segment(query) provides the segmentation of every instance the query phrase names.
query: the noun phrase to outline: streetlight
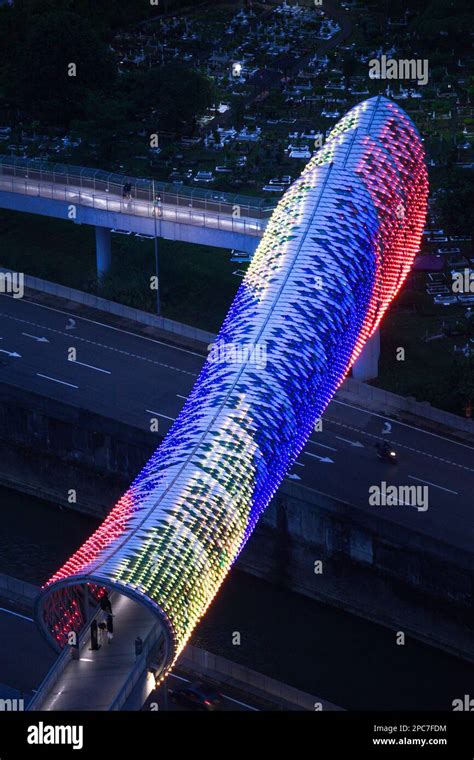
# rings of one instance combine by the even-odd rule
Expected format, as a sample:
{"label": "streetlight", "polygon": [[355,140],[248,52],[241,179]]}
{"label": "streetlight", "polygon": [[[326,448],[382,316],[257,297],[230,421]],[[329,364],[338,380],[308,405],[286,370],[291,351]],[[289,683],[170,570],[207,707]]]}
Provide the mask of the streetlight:
{"label": "streetlight", "polygon": [[158,254],[157,231],[157,216],[158,200],[155,195],[155,182],[153,178],[152,182],[153,202],[154,232],[154,247],[155,267],[156,289],[156,310],[157,316],[160,316],[160,306],[159,283],[159,275]]}

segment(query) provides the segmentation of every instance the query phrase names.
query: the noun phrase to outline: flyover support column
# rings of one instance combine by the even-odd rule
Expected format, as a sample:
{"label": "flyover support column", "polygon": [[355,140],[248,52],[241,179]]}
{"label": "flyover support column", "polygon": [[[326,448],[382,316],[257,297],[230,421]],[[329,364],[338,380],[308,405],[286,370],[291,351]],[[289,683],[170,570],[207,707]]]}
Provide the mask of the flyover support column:
{"label": "flyover support column", "polygon": [[373,335],[367,342],[358,358],[352,368],[352,376],[359,381],[368,381],[378,377],[378,363],[380,355],[380,329],[378,328]]}
{"label": "flyover support column", "polygon": [[112,263],[111,242],[111,230],[105,227],[95,226],[96,244],[96,255],[97,275],[99,280],[109,271]]}

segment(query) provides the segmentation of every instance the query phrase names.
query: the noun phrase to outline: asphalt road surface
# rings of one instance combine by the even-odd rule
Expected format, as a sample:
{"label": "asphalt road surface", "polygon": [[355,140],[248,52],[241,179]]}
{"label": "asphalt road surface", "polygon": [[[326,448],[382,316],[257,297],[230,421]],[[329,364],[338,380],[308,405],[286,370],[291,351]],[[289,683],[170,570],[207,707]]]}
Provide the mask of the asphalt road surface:
{"label": "asphalt road surface", "polygon": [[[148,431],[151,417],[159,419],[159,434],[164,435],[178,415],[205,359],[199,352],[134,333],[106,323],[107,315],[102,315],[96,320],[26,300],[4,295],[0,299],[0,381],[101,414]],[[474,518],[472,510],[472,494],[474,490],[474,449],[468,444],[422,428],[422,422],[404,423],[358,408],[339,397],[330,404],[323,418],[323,431],[313,433],[304,451],[288,476],[289,480],[345,501],[369,513],[378,515],[471,552],[474,538]],[[394,506],[369,506],[369,489],[383,481],[395,485],[427,487],[428,509],[424,510],[401,503]],[[398,452],[399,460],[396,466],[380,462],[376,456],[375,443],[388,440]],[[68,350],[76,348],[76,361],[68,360]]]}

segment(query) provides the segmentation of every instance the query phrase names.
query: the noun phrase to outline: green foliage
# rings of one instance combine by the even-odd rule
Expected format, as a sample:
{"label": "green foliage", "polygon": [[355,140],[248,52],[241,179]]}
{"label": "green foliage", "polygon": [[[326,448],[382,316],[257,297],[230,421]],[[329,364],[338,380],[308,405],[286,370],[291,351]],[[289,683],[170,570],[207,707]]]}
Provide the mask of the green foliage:
{"label": "green foliage", "polygon": [[470,232],[474,227],[474,178],[470,172],[462,169],[450,170],[442,186],[443,192],[438,192],[435,201],[435,208],[439,218],[440,225],[446,233],[456,235],[463,230]]}
{"label": "green foliage", "polygon": [[[112,87],[116,76],[113,58],[99,38],[89,20],[67,10],[59,9],[49,13],[36,15],[33,23],[19,26],[16,31],[17,39],[10,46],[12,56],[9,66],[9,80],[8,95],[26,113],[45,122],[60,126],[68,126],[71,119],[81,114],[83,100],[88,93],[106,90]],[[76,64],[76,76],[70,76],[71,71],[70,64]],[[43,5],[48,6],[48,0],[43,0]]]}
{"label": "green foliage", "polygon": [[181,63],[170,63],[150,73],[151,92],[155,92],[160,116],[160,128],[180,132],[192,125],[197,116],[201,114],[215,102],[215,91],[213,81],[198,70],[190,68]]}

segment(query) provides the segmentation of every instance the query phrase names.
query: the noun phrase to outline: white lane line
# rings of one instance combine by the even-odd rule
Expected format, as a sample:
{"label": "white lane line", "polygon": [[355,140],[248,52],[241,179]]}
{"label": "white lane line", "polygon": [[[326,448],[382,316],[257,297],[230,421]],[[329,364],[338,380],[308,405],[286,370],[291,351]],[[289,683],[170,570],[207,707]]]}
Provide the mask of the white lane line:
{"label": "white lane line", "polygon": [[337,452],[338,450],[339,449],[314,441],[313,439],[309,439],[308,443],[310,443],[321,447],[332,451]]}
{"label": "white lane line", "polygon": [[15,612],[6,608],[0,607],[0,612],[3,612],[30,622],[35,622],[34,619],[21,614]]}
{"label": "white lane line", "polygon": [[308,456],[317,459],[321,462],[328,463],[334,463],[334,461],[329,457],[322,457],[306,451],[302,453],[306,456]]}
{"label": "white lane line", "polygon": [[45,343],[49,342],[47,338],[43,336],[41,337],[36,336],[28,333],[22,332],[22,336],[28,337],[35,340],[36,342],[40,342]]}
{"label": "white lane line", "polygon": [[95,370],[106,374],[111,375],[110,371],[99,368],[76,360],[71,360],[71,363],[80,365],[81,366]]}
{"label": "white lane line", "polygon": [[[85,338],[75,334],[74,341],[78,341],[117,353],[135,359],[145,361],[151,364],[175,371],[196,378],[198,377],[198,373],[193,372],[176,367],[172,365],[129,352],[123,349],[117,348]],[[9,314],[0,313],[0,315],[13,321],[32,326],[36,328],[54,333],[70,340],[70,335],[61,330],[43,325],[39,325],[34,322],[20,318],[15,317]],[[196,354],[204,361],[205,357]],[[159,345],[167,346],[169,348],[168,344],[163,343]],[[158,340],[152,342],[160,343]]]}
{"label": "white lane line", "polygon": [[305,465],[299,462],[295,462],[295,466],[297,466],[304,467]]}
{"label": "white lane line", "polygon": [[171,417],[157,412],[152,410],[146,409],[146,412],[153,414],[159,417],[163,417],[164,418],[173,421],[175,421],[176,418]]}
{"label": "white lane line", "polygon": [[40,373],[36,373],[37,376],[46,379],[63,385],[68,386],[72,388],[77,389],[79,388],[79,386],[48,376],[45,375]]}
{"label": "white lane line", "polygon": [[[231,697],[225,694],[222,694],[222,697],[227,700],[237,704],[246,708],[253,711],[260,711],[259,709],[242,702]],[[168,678],[173,678],[187,683],[191,683],[191,679],[186,678],[173,673],[168,676]]]}
{"label": "white lane line", "polygon": [[[76,319],[79,319],[83,321],[128,335],[161,345],[170,349],[178,351],[204,359],[206,358],[203,355],[193,351],[145,336],[120,328],[88,318],[82,316],[74,315]],[[42,308],[66,315],[66,316],[71,317],[71,313],[66,311],[27,300],[24,302],[36,307]],[[48,330],[53,328],[44,328]]]}
{"label": "white lane line", "polygon": [[447,488],[419,478],[414,476],[408,475],[408,478],[437,488],[455,495],[458,495],[458,492],[452,490]]}
{"label": "white lane line", "polygon": [[187,400],[188,397],[180,394],[176,394],[177,397],[184,400]]}
{"label": "white lane line", "polygon": [[[450,460],[438,456],[416,448],[408,446],[392,439],[394,446],[413,452],[458,468],[466,470],[470,472],[474,472],[474,469]],[[381,436],[366,431],[340,422],[330,417],[326,416],[326,420],[337,426],[350,430],[355,431],[360,435],[369,437],[378,441],[382,440]]]}
{"label": "white lane line", "polygon": [[364,448],[364,445],[358,441],[355,441],[338,436],[336,436],[336,440],[337,439],[344,442],[349,444],[354,447],[363,448]]}
{"label": "white lane line", "polygon": [[259,709],[254,707],[235,699],[230,697],[230,696],[223,694],[221,695],[227,700],[234,703],[239,705],[249,710],[254,711],[260,711]]}
{"label": "white lane line", "polygon": [[11,357],[18,358],[22,358],[22,356],[16,352],[11,352],[7,350],[0,349],[0,353],[4,353]]}
{"label": "white lane line", "polygon": [[333,399],[333,403],[346,406],[362,413],[378,417],[391,423],[392,424],[398,425],[409,428],[430,436],[438,438],[445,441],[474,451],[473,447],[445,437],[423,429],[413,425],[395,420],[386,416],[352,405],[348,403]]}

